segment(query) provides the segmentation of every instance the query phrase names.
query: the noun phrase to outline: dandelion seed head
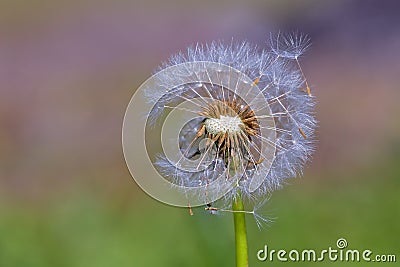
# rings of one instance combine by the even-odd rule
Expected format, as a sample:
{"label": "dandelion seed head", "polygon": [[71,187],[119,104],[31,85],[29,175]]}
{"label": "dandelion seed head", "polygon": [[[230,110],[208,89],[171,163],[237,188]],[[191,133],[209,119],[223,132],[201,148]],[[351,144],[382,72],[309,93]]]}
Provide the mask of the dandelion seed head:
{"label": "dandelion seed head", "polygon": [[[309,48],[309,37],[296,33],[291,35],[271,35],[269,48],[259,48],[247,42],[213,42],[209,44],[197,44],[188,48],[186,52],[180,52],[174,55],[156,71],[154,77],[143,89],[144,98],[152,107],[148,114],[147,125],[151,127],[171,128],[169,139],[176,140],[177,148],[170,154],[164,146],[151,161],[161,176],[172,184],[184,188],[180,191],[190,199],[190,203],[208,203],[218,200],[230,204],[239,192],[251,205],[256,206],[274,191],[286,184],[288,178],[301,175],[304,166],[310,159],[315,147],[314,134],[317,123],[314,112],[315,98],[310,93],[309,85],[297,59]],[[167,123],[165,119],[179,111],[179,116]]]}

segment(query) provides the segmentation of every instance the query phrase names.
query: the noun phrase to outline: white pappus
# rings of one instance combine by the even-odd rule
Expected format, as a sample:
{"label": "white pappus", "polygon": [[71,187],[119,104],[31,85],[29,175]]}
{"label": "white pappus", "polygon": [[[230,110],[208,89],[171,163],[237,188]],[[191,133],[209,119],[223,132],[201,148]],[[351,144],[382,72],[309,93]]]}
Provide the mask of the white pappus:
{"label": "white pappus", "polygon": [[[222,207],[229,206],[239,191],[255,218],[266,220],[254,212],[272,191],[280,188],[289,178],[301,175],[304,165],[310,158],[314,150],[315,141],[314,134],[317,123],[314,112],[315,100],[298,60],[310,45],[308,36],[300,34],[270,36],[269,48],[265,49],[259,48],[247,42],[214,42],[205,45],[197,44],[187,49],[186,53],[179,53],[171,57],[169,61],[161,66],[159,71],[175,65],[196,62],[202,63],[205,67],[218,65],[230,67],[229,71],[216,69],[206,69],[206,73],[209,77],[208,81],[196,81],[183,84],[175,73],[162,76],[159,82],[163,84],[164,91],[147,90],[146,98],[155,105],[148,117],[149,124],[155,125],[165,113],[175,109],[193,113],[193,119],[184,124],[179,133],[178,141],[183,157],[197,161],[196,167],[189,170],[182,167],[180,160],[171,161],[161,152],[154,163],[160,174],[173,183],[190,188],[210,183],[222,175],[228,180],[234,181],[234,186],[219,201],[222,208],[215,208],[208,205],[206,209],[213,211],[230,211]],[[235,77],[244,83],[236,82],[232,89],[222,84]],[[183,102],[190,102],[191,108],[183,108],[178,105]],[[192,68],[186,68],[187,75],[198,75]],[[204,204],[208,203],[209,194],[205,192],[200,198],[204,198]],[[256,177],[260,182],[255,183]]]}

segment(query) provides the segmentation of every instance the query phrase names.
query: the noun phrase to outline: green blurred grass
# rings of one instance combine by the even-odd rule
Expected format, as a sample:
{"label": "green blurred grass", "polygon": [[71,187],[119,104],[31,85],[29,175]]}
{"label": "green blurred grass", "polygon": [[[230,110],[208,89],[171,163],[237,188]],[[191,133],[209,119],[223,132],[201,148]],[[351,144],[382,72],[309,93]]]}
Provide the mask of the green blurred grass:
{"label": "green blurred grass", "polygon": [[[208,215],[200,208],[194,210],[195,216],[189,216],[187,210],[167,206],[153,200],[132,186],[132,190],[138,195],[123,201],[118,196],[97,194],[89,190],[84,190],[55,198],[45,204],[37,206],[8,198],[1,201],[0,208],[0,267],[50,266],[121,266],[234,266],[233,226],[230,214],[215,216]],[[269,203],[264,207],[262,212],[278,219],[261,231],[256,227],[253,217],[248,217],[250,260],[250,266],[272,266],[270,262],[257,262],[256,252],[267,244],[271,249],[313,249],[320,250],[330,246],[335,247],[336,240],[341,237],[346,238],[351,249],[369,249],[376,253],[395,253],[399,259],[400,242],[398,238],[400,234],[400,200],[398,196],[400,183],[400,170],[397,159],[389,162],[336,177],[310,176],[295,180],[283,190],[274,193]],[[291,263],[297,266],[350,266],[358,263],[337,262],[333,263],[326,261],[321,263]],[[273,262],[273,266],[282,266],[286,263]],[[380,265],[395,266],[395,263],[380,263]],[[368,266],[379,265],[369,262]]]}

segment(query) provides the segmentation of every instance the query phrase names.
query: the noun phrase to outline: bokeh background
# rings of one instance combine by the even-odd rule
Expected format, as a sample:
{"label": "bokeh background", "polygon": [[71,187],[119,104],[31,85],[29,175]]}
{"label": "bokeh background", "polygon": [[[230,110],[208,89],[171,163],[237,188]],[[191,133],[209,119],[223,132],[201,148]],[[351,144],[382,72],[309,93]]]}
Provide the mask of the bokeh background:
{"label": "bokeh background", "polygon": [[[249,236],[250,266],[267,266],[273,263],[256,261],[256,252],[266,244],[272,249],[324,249],[335,244],[338,238],[346,238],[351,249],[370,249],[376,254],[395,254],[400,262],[400,104],[399,78],[400,70],[400,5],[398,1],[319,1],[315,0],[303,1],[151,1],[28,1],[0,1],[0,267],[51,266],[234,266],[233,221],[230,214],[211,216],[202,209],[194,209],[195,216],[189,216],[187,209],[169,207],[150,198],[135,184],[125,165],[121,145],[121,129],[125,108],[134,92],[159,64],[173,54],[196,42],[208,42],[215,39],[244,39],[265,46],[270,32],[297,30],[309,34],[313,42],[312,48],[302,60],[302,65],[318,101],[318,149],[303,178],[292,180],[289,186],[275,193],[261,212],[276,221],[260,232],[251,216],[247,220]],[[294,263],[298,266],[349,266],[353,263],[325,263]],[[396,266],[388,263],[367,265]],[[273,266],[283,266],[278,261]]]}

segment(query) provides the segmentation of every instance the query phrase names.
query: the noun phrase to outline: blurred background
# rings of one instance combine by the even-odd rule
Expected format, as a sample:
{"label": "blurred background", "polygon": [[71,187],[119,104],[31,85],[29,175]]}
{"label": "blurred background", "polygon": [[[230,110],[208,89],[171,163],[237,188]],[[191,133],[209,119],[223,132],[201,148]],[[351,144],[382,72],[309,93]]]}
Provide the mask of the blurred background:
{"label": "blurred background", "polygon": [[[338,238],[346,238],[351,249],[370,249],[376,254],[395,254],[400,262],[400,161],[399,78],[400,70],[400,5],[398,1],[319,1],[315,0],[301,1],[151,1],[26,1],[0,1],[0,267],[30,266],[234,266],[233,220],[230,214],[211,216],[201,208],[194,210],[194,216],[190,216],[187,209],[169,207],[150,198],[135,184],[125,165],[121,144],[121,129],[124,112],[133,93],[161,62],[191,44],[216,40],[244,39],[265,47],[270,32],[297,30],[310,35],[313,45],[302,60],[302,65],[318,101],[318,149],[303,178],[291,180],[290,185],[275,193],[262,211],[269,218],[276,218],[261,232],[252,217],[248,217],[250,266],[266,266],[272,263],[257,261],[256,253],[266,245],[273,249],[324,249],[334,247]],[[296,266],[349,266],[354,264],[345,262],[333,263],[326,261],[321,263],[296,263]],[[277,267],[284,263],[274,262]]]}

